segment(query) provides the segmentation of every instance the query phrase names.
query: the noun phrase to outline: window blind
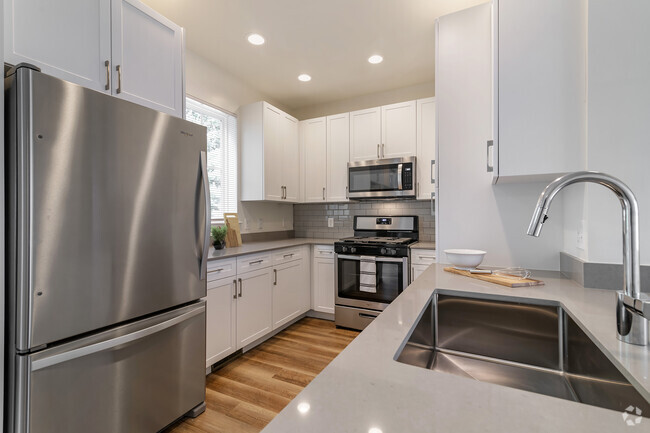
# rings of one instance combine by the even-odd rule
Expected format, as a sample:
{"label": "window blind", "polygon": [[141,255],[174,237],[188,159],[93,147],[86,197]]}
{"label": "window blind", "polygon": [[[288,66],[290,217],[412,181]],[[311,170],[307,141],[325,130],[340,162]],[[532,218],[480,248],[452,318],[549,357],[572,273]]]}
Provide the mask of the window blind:
{"label": "window blind", "polygon": [[186,120],[205,126],[207,130],[207,161],[210,190],[212,221],[223,220],[224,213],[237,212],[237,120],[235,116],[187,97],[186,104]]}

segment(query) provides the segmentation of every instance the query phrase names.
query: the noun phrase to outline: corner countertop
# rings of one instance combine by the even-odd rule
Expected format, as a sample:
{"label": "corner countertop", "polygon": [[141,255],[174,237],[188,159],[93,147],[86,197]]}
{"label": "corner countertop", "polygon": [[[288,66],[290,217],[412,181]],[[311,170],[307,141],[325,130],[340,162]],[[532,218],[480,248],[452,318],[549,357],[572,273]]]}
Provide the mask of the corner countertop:
{"label": "corner countertop", "polygon": [[410,245],[411,250],[412,249],[423,249],[434,250],[436,249],[435,244],[435,242],[423,242],[419,241],[415,243]]}
{"label": "corner countertop", "polygon": [[208,261],[234,257],[249,254],[303,245],[332,245],[337,240],[333,239],[307,238],[293,238],[280,240],[246,243],[238,247],[225,248],[221,250],[216,250],[212,247],[209,248]]}
{"label": "corner countertop", "polygon": [[[421,368],[399,363],[394,358],[435,291],[442,288],[447,292],[467,292],[499,298],[512,297],[557,301],[565,308],[646,399],[650,399],[650,348],[621,343],[616,336],[616,292],[606,290],[586,289],[554,272],[534,272],[535,277],[545,281],[545,286],[513,289],[445,272],[442,265],[432,265],[412,284],[341,353],[264,429],[264,433],[311,432],[367,432],[374,427],[386,433],[405,432],[631,432],[619,412]],[[636,430],[650,432],[650,418],[644,418]],[[309,410],[303,414],[297,410],[299,403],[309,403]]]}

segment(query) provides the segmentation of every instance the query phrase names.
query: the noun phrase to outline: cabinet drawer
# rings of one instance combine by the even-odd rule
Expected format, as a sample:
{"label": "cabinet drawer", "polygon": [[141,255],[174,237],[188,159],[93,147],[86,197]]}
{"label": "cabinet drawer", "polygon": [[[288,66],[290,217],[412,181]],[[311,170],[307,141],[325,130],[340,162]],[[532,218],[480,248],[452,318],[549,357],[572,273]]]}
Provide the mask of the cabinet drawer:
{"label": "cabinet drawer", "polygon": [[333,245],[314,245],[314,258],[329,258],[333,259],[334,257],[334,249]]}
{"label": "cabinet drawer", "polygon": [[304,254],[304,250],[301,248],[292,248],[290,249],[285,249],[275,252],[273,256],[273,264],[276,265],[292,261],[303,258]]}
{"label": "cabinet drawer", "polygon": [[416,264],[430,265],[431,264],[436,263],[436,250],[418,249],[411,249],[411,263],[415,265]]}
{"label": "cabinet drawer", "polygon": [[207,269],[207,280],[208,282],[223,278],[230,277],[235,277],[237,268],[236,266],[237,262],[236,258],[217,260],[208,262]]}
{"label": "cabinet drawer", "polygon": [[249,271],[251,271],[268,267],[272,265],[272,257],[270,253],[261,253],[259,254],[253,254],[237,257],[237,270],[239,274]]}

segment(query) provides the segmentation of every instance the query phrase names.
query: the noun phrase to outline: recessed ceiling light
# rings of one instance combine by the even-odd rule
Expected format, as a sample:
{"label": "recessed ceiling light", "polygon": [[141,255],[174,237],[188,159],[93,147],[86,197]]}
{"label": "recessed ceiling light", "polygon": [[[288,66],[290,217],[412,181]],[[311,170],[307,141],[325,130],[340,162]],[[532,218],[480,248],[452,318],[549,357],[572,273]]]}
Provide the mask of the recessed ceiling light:
{"label": "recessed ceiling light", "polygon": [[302,74],[298,76],[298,79],[303,82],[307,82],[311,80],[311,76],[307,74]]}
{"label": "recessed ceiling light", "polygon": [[254,34],[249,35],[247,39],[248,39],[249,43],[253,44],[254,45],[260,45],[264,44],[265,40],[263,36],[254,33]]}
{"label": "recessed ceiling light", "polygon": [[379,55],[372,55],[372,56],[368,58],[368,62],[372,64],[377,64],[382,62],[383,61],[383,57]]}
{"label": "recessed ceiling light", "polygon": [[369,429],[368,433],[383,433],[382,430],[376,427],[373,427]]}

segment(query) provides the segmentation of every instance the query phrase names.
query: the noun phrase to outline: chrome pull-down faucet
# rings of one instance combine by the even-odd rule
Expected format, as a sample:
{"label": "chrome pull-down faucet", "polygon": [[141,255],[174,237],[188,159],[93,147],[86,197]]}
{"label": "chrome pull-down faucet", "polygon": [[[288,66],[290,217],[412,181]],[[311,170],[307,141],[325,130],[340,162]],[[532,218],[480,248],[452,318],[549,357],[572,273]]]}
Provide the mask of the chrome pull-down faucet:
{"label": "chrome pull-down faucet", "polygon": [[638,215],[638,204],[635,196],[628,186],[615,177],[603,173],[592,171],[582,171],[561,176],[549,184],[541,194],[528,229],[527,235],[538,237],[541,233],[542,225],[546,221],[550,205],[557,193],[567,186],[575,183],[586,182],[596,183],[606,187],[616,194],[622,206],[623,256],[624,279],[623,290],[618,292],[617,315],[617,330],[618,338],[625,342],[638,345],[647,345],[649,332],[648,325],[650,314],[650,296],[641,293],[640,286],[640,265]]}

